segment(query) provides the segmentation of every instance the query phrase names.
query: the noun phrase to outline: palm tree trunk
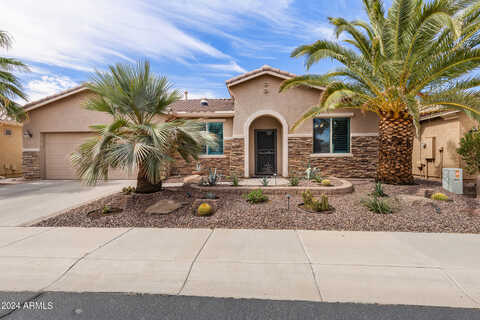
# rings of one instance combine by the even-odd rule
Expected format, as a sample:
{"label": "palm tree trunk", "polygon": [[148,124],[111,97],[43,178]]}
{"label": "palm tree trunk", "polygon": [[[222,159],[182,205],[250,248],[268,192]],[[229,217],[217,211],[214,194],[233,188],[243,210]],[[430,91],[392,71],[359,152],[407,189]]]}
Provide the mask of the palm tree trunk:
{"label": "palm tree trunk", "polygon": [[146,177],[144,168],[140,168],[138,172],[137,179],[136,193],[154,193],[162,190],[162,184],[161,180],[158,184],[152,184]]}
{"label": "palm tree trunk", "polygon": [[413,121],[411,116],[407,113],[402,113],[395,115],[389,113],[381,116],[379,123],[379,160],[377,168],[377,175],[376,180],[387,184],[403,185],[414,184],[412,170],[412,158],[414,131]]}

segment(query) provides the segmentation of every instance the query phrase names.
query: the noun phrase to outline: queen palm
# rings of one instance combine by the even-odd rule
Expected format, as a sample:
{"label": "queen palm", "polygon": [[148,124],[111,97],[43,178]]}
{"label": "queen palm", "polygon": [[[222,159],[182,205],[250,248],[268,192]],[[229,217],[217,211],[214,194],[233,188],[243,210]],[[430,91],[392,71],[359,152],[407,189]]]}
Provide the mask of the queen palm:
{"label": "queen palm", "polygon": [[112,116],[112,123],[92,126],[97,135],[83,144],[79,148],[71,157],[78,174],[89,184],[94,184],[99,180],[108,178],[109,169],[119,169],[129,172],[138,171],[136,193],[148,193],[160,190],[165,171],[168,167],[168,162],[173,160],[175,152],[188,161],[196,157],[203,150],[202,145],[210,145],[215,146],[215,138],[204,131],[202,123],[192,120],[181,120],[165,121],[169,106],[181,97],[176,90],[172,90],[171,85],[165,77],[158,77],[150,72],[150,64],[146,62],[141,62],[136,65],[120,64],[109,67],[109,72],[96,72],[87,86],[96,95],[88,100],[86,104],[87,109],[106,113]]}
{"label": "queen palm", "polygon": [[321,75],[306,75],[293,78],[284,82],[281,87],[281,91],[298,86],[324,87],[319,103],[306,113],[293,125],[293,130],[304,121],[315,117],[320,113],[343,108],[354,108],[377,113],[379,120],[379,161],[377,169],[377,181],[395,184],[413,184],[412,165],[412,147],[415,127],[419,133],[420,114],[425,110],[457,109],[465,112],[470,116],[480,120],[480,98],[477,89],[480,84],[480,77],[472,75],[480,65],[480,2],[476,0],[395,0],[386,14],[382,0],[362,0],[369,21],[348,21],[342,18],[328,18],[336,30],[337,37],[343,36],[345,45],[336,41],[320,40],[312,44],[298,47],[292,53],[292,57],[306,57],[306,69],[323,59],[330,59],[340,64],[339,68]]}
{"label": "queen palm", "polygon": [[[23,88],[17,76],[12,71],[23,71],[27,70],[26,65],[16,59],[4,57],[0,57],[0,119],[11,118],[20,121],[25,120],[26,116],[22,108],[15,100],[21,99],[26,101],[27,97],[23,90]],[[0,48],[7,49],[12,45],[12,39],[7,32],[0,30]]]}

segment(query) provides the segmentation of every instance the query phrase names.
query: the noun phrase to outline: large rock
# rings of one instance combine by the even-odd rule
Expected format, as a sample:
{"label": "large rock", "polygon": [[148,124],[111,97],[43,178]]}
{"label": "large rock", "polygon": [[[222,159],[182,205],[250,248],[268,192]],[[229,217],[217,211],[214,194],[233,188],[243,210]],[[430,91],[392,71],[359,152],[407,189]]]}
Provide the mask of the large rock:
{"label": "large rock", "polygon": [[199,175],[191,175],[186,177],[185,177],[183,181],[185,185],[190,184],[199,184],[201,180],[202,177]]}
{"label": "large rock", "polygon": [[182,203],[178,202],[174,200],[167,199],[163,199],[161,200],[160,200],[154,204],[147,208],[145,212],[148,214],[157,215],[165,215],[173,212],[181,207],[182,207]]}

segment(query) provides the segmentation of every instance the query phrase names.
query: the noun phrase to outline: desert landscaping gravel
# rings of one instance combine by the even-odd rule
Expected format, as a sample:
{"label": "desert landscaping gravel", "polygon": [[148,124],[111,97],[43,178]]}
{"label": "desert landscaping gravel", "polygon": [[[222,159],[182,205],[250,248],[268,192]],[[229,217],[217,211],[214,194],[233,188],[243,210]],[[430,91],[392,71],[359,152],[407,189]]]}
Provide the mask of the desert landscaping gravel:
{"label": "desert landscaping gravel", "polygon": [[[168,190],[148,195],[135,195],[133,205],[124,212],[92,218],[87,216],[87,212],[118,201],[125,195],[119,194],[113,195],[72,210],[64,214],[40,222],[35,226],[119,227],[202,228],[297,229],[365,231],[439,232],[460,233],[480,233],[480,215],[472,214],[472,210],[480,207],[480,202],[470,197],[452,194],[444,191],[437,182],[417,181],[417,185],[407,186],[384,185],[384,191],[390,196],[388,200],[394,207],[394,214],[378,214],[370,212],[361,204],[361,200],[369,195],[374,187],[373,181],[353,181],[355,189],[354,193],[329,197],[329,202],[336,210],[331,214],[317,214],[304,212],[296,206],[301,202],[301,196],[292,196],[289,211],[287,207],[287,199],[285,195],[269,195],[269,201],[261,204],[248,204],[240,194],[216,192],[220,202],[218,211],[211,217],[199,217],[192,214],[191,203],[204,194],[184,186],[178,190]],[[184,203],[183,207],[168,215],[147,215],[145,209],[160,199],[173,199]],[[452,201],[442,202],[419,197],[406,197],[401,195],[415,196],[420,189],[431,188],[435,192],[445,192]]]}

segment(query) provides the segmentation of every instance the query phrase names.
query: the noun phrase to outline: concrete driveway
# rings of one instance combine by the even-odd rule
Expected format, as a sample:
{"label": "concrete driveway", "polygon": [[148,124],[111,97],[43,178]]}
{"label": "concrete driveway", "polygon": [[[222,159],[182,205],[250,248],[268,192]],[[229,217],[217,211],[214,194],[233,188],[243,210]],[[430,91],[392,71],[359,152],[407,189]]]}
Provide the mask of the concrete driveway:
{"label": "concrete driveway", "polygon": [[108,195],[120,191],[124,186],[135,185],[135,180],[116,180],[103,183],[94,187],[90,187],[83,185],[80,181],[64,180],[42,180],[11,185],[0,185],[0,226],[22,226],[29,225],[42,219],[59,213],[82,204]]}

